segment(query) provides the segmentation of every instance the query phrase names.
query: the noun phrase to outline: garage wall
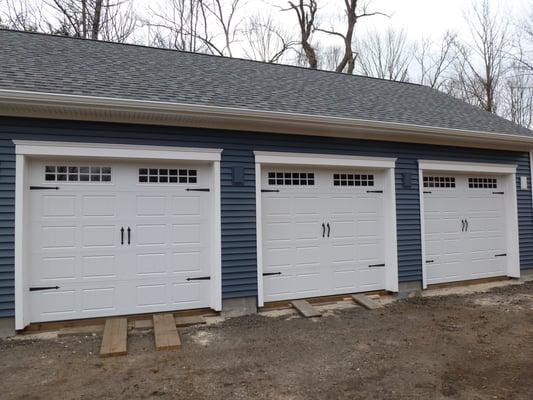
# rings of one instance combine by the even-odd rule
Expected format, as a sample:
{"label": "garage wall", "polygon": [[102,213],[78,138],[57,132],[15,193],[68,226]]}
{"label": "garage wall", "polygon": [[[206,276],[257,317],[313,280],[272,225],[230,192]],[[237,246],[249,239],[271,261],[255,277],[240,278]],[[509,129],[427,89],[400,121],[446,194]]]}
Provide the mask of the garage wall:
{"label": "garage wall", "polygon": [[[496,162],[518,164],[518,176],[529,176],[529,157],[527,153],[522,153],[451,147],[394,143],[292,135],[281,135],[151,126],[8,118],[0,118],[0,317],[14,315],[14,207],[15,157],[12,139],[92,142],[223,148],[221,168],[222,198],[222,256],[223,298],[256,296],[255,175],[253,150],[302,152],[389,157],[397,157],[396,180],[398,227],[398,250],[400,282],[421,280],[421,245],[419,215],[418,170],[417,159],[430,159],[479,162]],[[523,268],[533,267],[533,214],[531,187],[526,191],[518,190],[518,200],[521,258]],[[233,167],[244,167],[245,179],[243,184],[235,186],[232,182]],[[404,173],[410,177],[411,185],[404,188]]]}

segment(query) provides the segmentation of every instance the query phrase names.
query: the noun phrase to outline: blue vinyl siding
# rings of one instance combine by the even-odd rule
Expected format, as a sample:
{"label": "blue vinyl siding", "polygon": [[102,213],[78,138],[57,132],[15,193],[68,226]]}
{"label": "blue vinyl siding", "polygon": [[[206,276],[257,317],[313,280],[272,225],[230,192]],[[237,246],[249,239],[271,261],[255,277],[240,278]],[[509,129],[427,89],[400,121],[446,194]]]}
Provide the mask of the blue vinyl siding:
{"label": "blue vinyl siding", "polygon": [[[222,272],[223,298],[255,296],[257,292],[256,267],[255,198],[255,179],[254,150],[396,157],[396,180],[398,232],[398,252],[400,281],[421,280],[421,248],[418,179],[418,159],[425,159],[518,164],[517,180],[522,176],[529,176],[529,157],[527,153],[401,143],[396,143],[310,136],[224,131],[200,129],[152,126],[9,118],[0,118],[0,316],[12,316],[14,312],[14,278],[13,274],[14,254],[14,198],[15,160],[13,139],[112,143],[190,147],[222,148],[221,176],[222,192]],[[526,191],[518,190],[518,201],[521,260],[523,268],[533,267],[533,217],[531,188]],[[234,186],[232,179],[234,167],[244,167],[244,184]],[[408,188],[403,187],[403,173],[411,173],[412,185]]]}

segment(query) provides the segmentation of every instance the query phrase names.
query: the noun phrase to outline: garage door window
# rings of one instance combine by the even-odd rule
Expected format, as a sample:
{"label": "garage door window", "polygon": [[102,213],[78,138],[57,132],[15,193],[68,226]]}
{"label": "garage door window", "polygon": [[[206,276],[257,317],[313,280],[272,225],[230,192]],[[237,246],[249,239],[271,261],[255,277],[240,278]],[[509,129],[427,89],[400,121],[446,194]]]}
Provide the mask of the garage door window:
{"label": "garage door window", "polygon": [[472,189],[496,189],[497,187],[497,179],[495,178],[479,177],[469,177],[468,180],[469,188]]}
{"label": "garage door window", "polygon": [[424,176],[423,180],[424,188],[455,188],[456,186],[455,177],[437,176]]}
{"label": "garage door window", "polygon": [[334,186],[374,186],[374,174],[354,174],[338,173],[333,175],[333,182]]}
{"label": "garage door window", "polygon": [[197,184],[198,174],[196,169],[149,168],[139,168],[139,174],[138,179],[139,183],[168,183]]}
{"label": "garage door window", "polygon": [[314,173],[308,172],[268,172],[268,184],[271,185],[303,186],[313,186],[315,183],[314,177]]}
{"label": "garage door window", "polygon": [[76,166],[54,165],[47,165],[45,168],[45,181],[52,182],[111,182],[112,176],[112,171],[111,167],[89,166]]}

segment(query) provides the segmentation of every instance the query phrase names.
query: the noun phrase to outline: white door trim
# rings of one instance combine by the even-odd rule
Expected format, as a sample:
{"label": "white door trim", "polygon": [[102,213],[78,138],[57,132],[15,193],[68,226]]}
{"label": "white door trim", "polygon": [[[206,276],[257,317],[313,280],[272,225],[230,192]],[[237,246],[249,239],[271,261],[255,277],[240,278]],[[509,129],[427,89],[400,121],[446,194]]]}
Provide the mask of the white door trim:
{"label": "white door trim", "polygon": [[384,215],[385,221],[385,233],[384,237],[386,252],[385,256],[386,270],[386,290],[393,292],[398,292],[398,271],[396,209],[395,180],[395,166],[396,158],[382,158],[321,154],[291,153],[254,151],[255,159],[256,205],[256,240],[258,297],[258,307],[264,306],[263,272],[262,243],[262,216],[261,193],[261,164],[323,166],[356,167],[386,170],[384,187],[385,205]]}
{"label": "white door trim", "polygon": [[124,159],[185,160],[210,162],[212,166],[213,182],[213,209],[212,213],[214,221],[212,254],[213,264],[211,275],[211,307],[217,311],[221,311],[221,213],[220,162],[222,149],[187,148],[175,147],[104,144],[60,142],[26,141],[15,140],[16,164],[15,195],[15,329],[20,330],[29,324],[30,319],[27,278],[25,273],[26,255],[25,247],[27,234],[24,228],[27,221],[27,187],[28,159],[33,156],[85,157],[113,159]]}
{"label": "white door trim", "polygon": [[505,174],[509,174],[516,173],[517,166],[508,164],[477,163],[446,161],[420,160],[418,162],[420,170],[442,171],[451,172],[473,172],[482,173]]}
{"label": "white door trim", "polygon": [[506,225],[506,234],[508,246],[507,253],[507,276],[512,277],[519,278],[520,274],[519,241],[516,177],[517,166],[506,164],[474,163],[446,161],[419,160],[419,189],[420,211],[421,248],[422,264],[422,279],[423,289],[427,288],[427,268],[425,256],[425,232],[424,227],[425,223],[424,216],[423,175],[424,171],[459,172],[464,173],[473,172],[471,173],[497,174],[502,177],[503,182],[505,209],[505,217],[508,222]]}
{"label": "white door trim", "polygon": [[96,158],[110,158],[114,159],[129,158],[173,160],[214,161],[220,161],[221,157],[222,149],[189,148],[181,147],[153,146],[131,145],[92,143],[29,141],[21,140],[13,140],[16,147],[16,154],[47,156],[91,157]]}
{"label": "white door trim", "polygon": [[395,167],[396,158],[390,158],[368,157],[340,155],[320,154],[272,152],[254,151],[255,159],[255,163],[266,164],[303,165],[324,166],[359,167],[388,169]]}

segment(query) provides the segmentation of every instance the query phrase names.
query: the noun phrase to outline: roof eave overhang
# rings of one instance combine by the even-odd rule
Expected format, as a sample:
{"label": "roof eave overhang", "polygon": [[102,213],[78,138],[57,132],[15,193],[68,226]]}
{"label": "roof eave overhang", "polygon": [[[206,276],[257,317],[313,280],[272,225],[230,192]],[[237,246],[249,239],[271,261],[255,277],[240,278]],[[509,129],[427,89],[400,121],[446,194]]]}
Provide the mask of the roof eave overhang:
{"label": "roof eave overhang", "polygon": [[265,132],[354,138],[389,141],[517,150],[528,150],[533,148],[533,137],[489,132],[463,130],[407,124],[315,115],[253,110],[248,109],[151,101],[20,91],[0,89],[0,115],[4,116],[126,123],[236,130],[247,132]]}

